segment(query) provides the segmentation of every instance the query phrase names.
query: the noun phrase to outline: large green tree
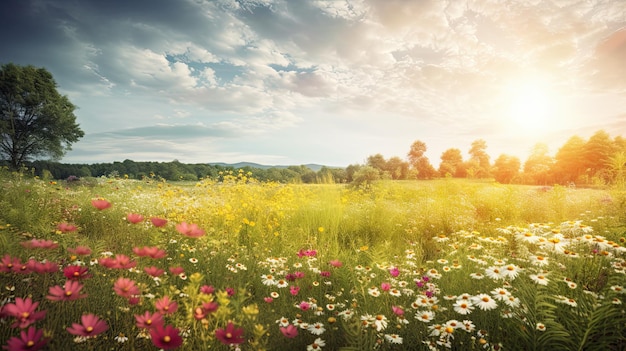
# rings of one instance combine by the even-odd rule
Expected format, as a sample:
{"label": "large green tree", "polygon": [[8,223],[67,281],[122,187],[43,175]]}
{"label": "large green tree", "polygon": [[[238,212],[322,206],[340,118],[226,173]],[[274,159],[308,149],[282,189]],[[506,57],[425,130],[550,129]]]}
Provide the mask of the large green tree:
{"label": "large green tree", "polygon": [[429,160],[425,155],[427,148],[426,144],[424,142],[417,140],[411,146],[410,150],[407,155],[410,163],[413,168],[417,173],[417,179],[430,179],[436,176],[437,172],[431,164]]}
{"label": "large green tree", "polygon": [[8,160],[11,167],[16,169],[31,158],[48,158],[58,161],[73,144],[85,135],[77,123],[74,113],[75,107],[66,96],[61,95],[57,90],[57,85],[51,74],[45,69],[32,66],[19,66],[11,63],[0,66],[0,133],[2,137],[0,145],[0,156]]}

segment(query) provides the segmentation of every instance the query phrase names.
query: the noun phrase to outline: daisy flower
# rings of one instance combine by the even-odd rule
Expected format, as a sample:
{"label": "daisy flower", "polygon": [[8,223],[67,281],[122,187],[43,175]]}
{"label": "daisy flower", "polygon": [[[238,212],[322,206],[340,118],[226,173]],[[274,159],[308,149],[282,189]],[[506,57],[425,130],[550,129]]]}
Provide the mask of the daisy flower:
{"label": "daisy flower", "polygon": [[384,337],[389,343],[394,344],[401,344],[403,343],[403,339],[397,334],[385,334]]}
{"label": "daisy flower", "polygon": [[454,311],[460,314],[465,315],[469,314],[473,311],[474,307],[473,307],[472,303],[467,300],[458,300],[454,303],[453,308],[454,306]]}
{"label": "daisy flower", "polygon": [[497,288],[493,290],[492,289],[491,293],[495,300],[503,301],[505,300],[510,296],[510,292],[507,290],[503,288]]}
{"label": "daisy flower", "polygon": [[435,316],[434,312],[422,310],[417,312],[416,311],[415,318],[423,322],[425,322],[427,323],[433,320]]}
{"label": "daisy flower", "polygon": [[482,310],[491,310],[497,308],[497,304],[495,300],[488,295],[486,294],[478,294],[472,298],[472,302]]}
{"label": "daisy flower", "polygon": [[503,279],[504,275],[500,266],[491,266],[485,269],[485,275],[490,278],[496,280]]}
{"label": "daisy flower", "polygon": [[547,285],[549,281],[546,277],[545,275],[539,274],[532,274],[528,276],[537,284],[547,286]]}

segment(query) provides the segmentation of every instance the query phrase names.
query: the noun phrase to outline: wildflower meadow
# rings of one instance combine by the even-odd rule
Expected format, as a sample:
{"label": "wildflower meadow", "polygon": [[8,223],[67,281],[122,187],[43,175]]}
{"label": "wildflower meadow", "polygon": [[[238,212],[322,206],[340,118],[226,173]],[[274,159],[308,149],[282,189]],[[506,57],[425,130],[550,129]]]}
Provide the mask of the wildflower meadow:
{"label": "wildflower meadow", "polygon": [[563,187],[510,186],[475,180],[444,179],[429,181],[382,181],[368,186],[283,184],[256,181],[251,174],[235,171],[192,183],[100,178],[56,182],[6,171],[0,175],[0,343],[5,350],[507,350],[626,350],[626,243],[626,194],[624,189],[574,189]]}

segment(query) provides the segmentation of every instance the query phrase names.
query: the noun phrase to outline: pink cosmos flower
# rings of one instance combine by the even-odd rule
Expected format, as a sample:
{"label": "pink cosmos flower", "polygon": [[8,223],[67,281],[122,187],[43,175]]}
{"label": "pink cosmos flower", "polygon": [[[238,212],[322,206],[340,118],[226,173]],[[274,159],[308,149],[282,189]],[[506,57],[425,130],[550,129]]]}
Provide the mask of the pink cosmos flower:
{"label": "pink cosmos flower", "polygon": [[205,235],[206,234],[204,230],[200,229],[196,224],[189,224],[185,222],[181,222],[180,224],[176,225],[176,230],[180,233],[188,237],[195,238],[201,237]]}
{"label": "pink cosmos flower", "polygon": [[204,285],[200,287],[200,293],[210,295],[208,294],[213,294],[215,290],[213,286],[205,285]]}
{"label": "pink cosmos flower", "polygon": [[343,264],[342,262],[336,259],[334,260],[332,260],[328,263],[332,266],[336,268],[338,268],[342,266]]}
{"label": "pink cosmos flower", "polygon": [[281,327],[280,330],[283,335],[288,338],[295,338],[298,334],[298,328],[291,324],[289,324],[289,325],[285,327]]}
{"label": "pink cosmos flower", "polygon": [[152,224],[156,227],[164,227],[168,222],[167,220],[162,218],[156,217],[151,217],[150,220]]}
{"label": "pink cosmos flower", "polygon": [[17,266],[21,266],[22,264],[20,258],[16,257],[12,257],[8,254],[4,255],[1,260],[0,258],[0,272],[8,273],[13,272],[15,267]]}
{"label": "pink cosmos flower", "polygon": [[135,281],[120,276],[114,284],[113,289],[117,295],[128,299],[140,294],[139,288],[135,285]]}
{"label": "pink cosmos flower", "polygon": [[204,318],[208,315],[216,311],[219,307],[218,303],[213,301],[212,302],[208,302],[202,303],[202,305],[194,309],[194,317],[196,320],[200,320]]}
{"label": "pink cosmos flower", "polygon": [[156,300],[155,304],[155,308],[160,312],[163,314],[172,314],[176,312],[178,308],[178,304],[174,301],[170,300],[169,296],[165,295],[160,299]]}
{"label": "pink cosmos flower", "polygon": [[63,233],[73,232],[77,230],[77,226],[68,223],[62,222],[64,223],[59,223],[57,226],[57,230],[58,230]]}
{"label": "pink cosmos flower", "polygon": [[300,288],[299,286],[290,286],[290,291],[291,295],[295,296],[298,295]]}
{"label": "pink cosmos flower", "polygon": [[392,309],[393,313],[399,316],[405,315],[404,314],[404,309],[402,307],[396,306],[392,306]]}
{"label": "pink cosmos flower", "polygon": [[107,268],[120,269],[129,269],[135,267],[137,263],[129,258],[128,256],[121,254],[116,254],[114,258],[110,257],[104,257],[99,260],[99,264]]}
{"label": "pink cosmos flower", "polygon": [[72,280],[79,280],[89,278],[93,275],[89,274],[88,273],[88,268],[84,266],[76,265],[68,265],[70,266],[66,266],[63,270],[63,273],[66,278]]}
{"label": "pink cosmos flower", "polygon": [[134,213],[129,213],[126,218],[130,224],[136,224],[141,222],[145,219],[144,218],[142,215]]}
{"label": "pink cosmos flower", "polygon": [[111,203],[104,199],[93,199],[95,200],[91,200],[91,202],[92,206],[99,210],[104,210],[109,208],[113,205]]}
{"label": "pink cosmos flower", "polygon": [[145,246],[140,248],[135,246],[132,250],[135,254],[141,257],[149,257],[154,259],[158,259],[166,257],[167,255],[166,251],[159,248],[155,246],[153,247],[149,247]]}
{"label": "pink cosmos flower", "polygon": [[230,288],[226,288],[225,291],[229,297],[233,296],[237,293],[236,292],[235,290],[236,289],[228,287]]}
{"label": "pink cosmos flower", "polygon": [[381,290],[386,291],[390,290],[391,286],[389,283],[384,282],[382,283],[381,284]]}
{"label": "pink cosmos flower", "polygon": [[302,301],[298,306],[301,310],[305,311],[309,310],[311,306],[310,303],[306,302],[307,301]]}
{"label": "pink cosmos flower", "polygon": [[216,338],[225,345],[241,344],[245,342],[245,340],[242,335],[243,335],[244,331],[242,328],[236,328],[232,322],[229,322],[225,328],[216,329],[215,334]]}
{"label": "pink cosmos flower", "polygon": [[35,351],[40,349],[46,345],[49,339],[43,337],[43,330],[37,330],[33,325],[26,330],[22,330],[19,337],[16,336],[9,339],[6,346],[3,346],[3,348],[9,351]]}
{"label": "pink cosmos flower", "polygon": [[66,329],[70,334],[78,336],[90,337],[94,337],[101,333],[105,331],[109,328],[106,322],[93,314],[86,314],[81,317],[81,324],[76,323],[72,323],[72,326]]}
{"label": "pink cosmos flower", "polygon": [[49,288],[49,295],[45,297],[52,301],[71,301],[87,297],[87,294],[80,294],[80,290],[83,288],[83,284],[77,281],[71,280],[67,280],[63,287],[57,285]]}
{"label": "pink cosmos flower", "polygon": [[31,239],[33,240],[22,242],[19,244],[26,248],[31,249],[39,248],[46,249],[54,249],[58,247],[58,243],[55,242],[51,240],[39,239]]}
{"label": "pink cosmos flower", "polygon": [[35,261],[34,264],[33,271],[39,274],[50,273],[55,273],[59,270],[59,266],[58,263],[50,261],[41,262]]}
{"label": "pink cosmos flower", "polygon": [[117,263],[117,262],[114,258],[110,257],[102,257],[102,258],[98,260],[99,265],[100,265],[106,268],[113,268]]}
{"label": "pink cosmos flower", "polygon": [[147,311],[142,315],[134,315],[136,320],[136,324],[138,328],[150,329],[163,324],[164,323],[162,315],[158,312],[151,313]]}
{"label": "pink cosmos flower", "polygon": [[144,268],[144,272],[153,277],[158,277],[164,274],[165,271],[155,266],[149,266],[151,267],[146,267]]}
{"label": "pink cosmos flower", "polygon": [[10,326],[13,328],[19,328],[23,329],[27,327],[31,324],[46,317],[46,311],[35,311],[39,304],[39,302],[33,302],[31,298],[23,299],[19,297],[15,299],[15,303],[8,303],[1,308],[0,315],[4,315],[13,317],[16,319],[15,323]]}
{"label": "pink cosmos flower", "polygon": [[169,269],[170,273],[174,275],[178,275],[185,272],[183,267],[178,266],[176,267],[170,267]]}
{"label": "pink cosmos flower", "polygon": [[264,297],[264,301],[267,303],[271,303],[273,302],[273,298],[271,297]]}
{"label": "pink cosmos flower", "polygon": [[396,267],[391,267],[389,271],[392,277],[396,277],[398,276],[400,272],[398,268]]}
{"label": "pink cosmos flower", "polygon": [[91,250],[89,247],[83,246],[78,246],[75,248],[68,248],[67,251],[75,255],[82,256],[90,255],[92,251]]}
{"label": "pink cosmos flower", "polygon": [[157,347],[161,349],[173,349],[179,347],[183,342],[179,329],[175,328],[170,325],[165,326],[161,325],[158,325],[154,328],[150,329],[150,334],[152,343]]}

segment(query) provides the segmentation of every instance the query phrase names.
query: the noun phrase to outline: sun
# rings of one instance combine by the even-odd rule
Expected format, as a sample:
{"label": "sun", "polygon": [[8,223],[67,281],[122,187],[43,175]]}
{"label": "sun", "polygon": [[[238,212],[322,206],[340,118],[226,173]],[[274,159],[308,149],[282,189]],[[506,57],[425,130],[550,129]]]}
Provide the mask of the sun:
{"label": "sun", "polygon": [[558,128],[558,100],[557,95],[547,80],[538,78],[527,78],[513,81],[510,85],[502,90],[505,95],[503,116],[510,129],[517,133],[534,134],[544,134]]}

